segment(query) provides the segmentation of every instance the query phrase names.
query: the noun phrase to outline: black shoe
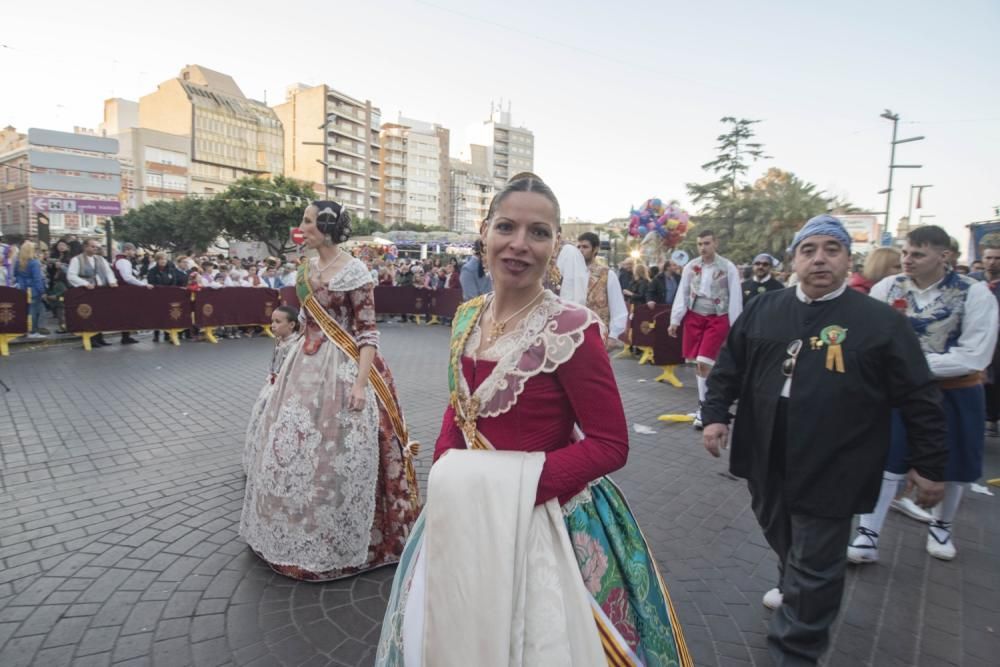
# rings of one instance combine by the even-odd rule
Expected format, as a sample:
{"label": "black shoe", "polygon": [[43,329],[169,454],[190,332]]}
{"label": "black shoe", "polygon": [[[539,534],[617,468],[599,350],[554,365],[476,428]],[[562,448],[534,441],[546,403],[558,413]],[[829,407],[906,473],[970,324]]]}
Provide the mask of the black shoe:
{"label": "black shoe", "polygon": [[108,342],[103,339],[93,339],[92,342],[92,346],[104,347],[105,346],[112,346],[112,343]]}
{"label": "black shoe", "polygon": [[121,344],[124,345],[137,344],[141,341],[139,341],[131,337],[125,337],[121,340]]}
{"label": "black shoe", "polygon": [[156,343],[160,342],[160,331],[155,331],[154,334],[153,338],[153,342]]}

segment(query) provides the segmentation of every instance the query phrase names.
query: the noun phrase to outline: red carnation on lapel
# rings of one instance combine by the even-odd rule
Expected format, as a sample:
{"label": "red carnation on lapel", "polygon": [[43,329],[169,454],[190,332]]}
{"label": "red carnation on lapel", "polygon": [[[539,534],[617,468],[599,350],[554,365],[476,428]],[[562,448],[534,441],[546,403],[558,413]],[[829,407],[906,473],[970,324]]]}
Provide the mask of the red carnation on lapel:
{"label": "red carnation on lapel", "polygon": [[903,298],[897,298],[892,302],[891,306],[895,309],[900,311],[904,311],[908,308],[908,303],[907,299]]}
{"label": "red carnation on lapel", "polygon": [[695,265],[693,268],[694,273],[700,275],[702,271],[702,269],[700,265]]}

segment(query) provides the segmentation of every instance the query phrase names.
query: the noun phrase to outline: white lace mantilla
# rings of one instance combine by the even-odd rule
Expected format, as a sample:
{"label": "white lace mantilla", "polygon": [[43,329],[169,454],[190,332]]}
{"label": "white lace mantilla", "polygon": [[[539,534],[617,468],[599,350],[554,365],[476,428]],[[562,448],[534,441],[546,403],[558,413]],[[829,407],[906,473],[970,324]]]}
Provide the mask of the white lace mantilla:
{"label": "white lace mantilla", "polygon": [[327,290],[342,292],[352,291],[360,288],[369,283],[373,283],[374,281],[369,270],[362,261],[356,258],[351,258],[347,264],[330,279],[327,285]]}
{"label": "white lace mantilla", "polygon": [[[571,358],[584,339],[584,331],[594,323],[603,326],[596,314],[585,307],[564,301],[547,290],[541,303],[524,318],[517,329],[500,338],[481,358],[497,362],[493,370],[472,395],[480,401],[479,417],[493,417],[503,414],[512,408],[528,380],[540,373],[551,373]],[[478,321],[466,344],[464,352],[467,356],[473,356],[480,343],[482,334]],[[469,386],[463,374],[459,373],[459,381],[463,395],[469,396]]]}

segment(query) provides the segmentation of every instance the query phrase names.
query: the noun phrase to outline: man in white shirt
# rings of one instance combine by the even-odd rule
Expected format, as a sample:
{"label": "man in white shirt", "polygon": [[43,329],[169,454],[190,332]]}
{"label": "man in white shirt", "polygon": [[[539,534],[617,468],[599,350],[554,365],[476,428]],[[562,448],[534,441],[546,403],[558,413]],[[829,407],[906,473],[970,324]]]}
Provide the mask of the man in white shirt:
{"label": "man in white shirt", "polygon": [[[135,276],[135,271],[132,261],[136,254],[136,249],[133,243],[125,243],[122,247],[122,253],[117,255],[112,267],[114,273],[118,282],[149,289],[153,289],[153,286]],[[121,344],[125,345],[130,344],[135,344],[139,342],[131,336],[131,331],[122,332]]]}
{"label": "man in white shirt", "polygon": [[590,274],[584,257],[576,245],[569,243],[564,243],[555,262],[561,278],[559,294],[562,299],[586,306],[587,300],[588,285]]}
{"label": "man in white shirt", "polygon": [[[105,259],[99,255],[100,244],[95,240],[89,239],[83,243],[83,252],[70,260],[67,272],[67,280],[71,287],[81,287],[91,290],[99,286],[117,287],[118,283],[111,267]],[[107,346],[112,344],[104,340],[103,335],[99,333],[92,338],[92,345]]]}
{"label": "man in white shirt", "polygon": [[[872,287],[870,296],[891,306],[906,315],[920,342],[931,372],[940,385],[947,422],[948,463],[944,473],[945,491],[943,501],[934,508],[926,543],[927,552],[937,559],[950,560],[957,554],[952,539],[952,525],[960,503],[964,483],[975,481],[981,476],[985,434],[985,410],[982,371],[991,364],[998,333],[998,305],[986,284],[957,273],[950,265],[953,254],[948,234],[938,226],[922,226],[909,233],[903,249],[903,274],[887,277]],[[879,500],[873,513],[861,515],[856,537],[848,549],[848,560],[857,563],[869,563],[878,561],[878,542],[885,518],[906,469],[905,449],[907,433],[900,420],[894,418],[889,455],[885,467]]]}
{"label": "man in white shirt", "polygon": [[685,265],[671,311],[669,335],[676,338],[678,329],[683,324],[682,351],[686,360],[695,362],[699,400],[699,408],[694,417],[694,429],[702,429],[701,405],[705,399],[707,378],[732,324],[742,311],[741,276],[734,263],[716,253],[717,242],[711,229],[698,232],[697,244],[700,256]]}
{"label": "man in white shirt", "polygon": [[609,341],[618,339],[627,326],[628,312],[617,276],[608,266],[596,261],[600,245],[599,237],[591,231],[578,236],[577,246],[585,261],[588,271],[588,280],[586,306],[598,315],[607,327]]}

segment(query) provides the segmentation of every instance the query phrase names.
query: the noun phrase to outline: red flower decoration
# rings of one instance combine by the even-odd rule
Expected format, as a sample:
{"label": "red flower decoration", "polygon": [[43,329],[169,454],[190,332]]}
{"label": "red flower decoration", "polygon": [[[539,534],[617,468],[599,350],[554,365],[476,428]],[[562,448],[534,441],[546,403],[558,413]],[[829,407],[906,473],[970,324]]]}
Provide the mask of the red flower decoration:
{"label": "red flower decoration", "polygon": [[908,306],[908,301],[904,298],[897,298],[892,302],[891,306],[895,309],[902,311],[906,310]]}
{"label": "red flower decoration", "polygon": [[694,273],[700,275],[702,271],[702,267],[699,265],[695,265],[693,268]]}
{"label": "red flower decoration", "polygon": [[721,299],[717,298],[714,301],[714,303],[718,305],[719,304],[721,303]]}

